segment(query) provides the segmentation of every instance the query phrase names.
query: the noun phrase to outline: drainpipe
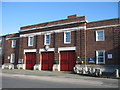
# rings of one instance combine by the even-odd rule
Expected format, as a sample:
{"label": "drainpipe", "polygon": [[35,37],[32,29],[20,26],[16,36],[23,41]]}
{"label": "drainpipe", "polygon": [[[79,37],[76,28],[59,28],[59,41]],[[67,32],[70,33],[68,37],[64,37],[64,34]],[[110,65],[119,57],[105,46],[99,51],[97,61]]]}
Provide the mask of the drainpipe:
{"label": "drainpipe", "polygon": [[85,24],[85,28],[84,32],[85,36],[84,35],[85,41],[85,71],[87,71],[87,66],[86,63],[87,65],[86,58],[86,36],[87,38],[86,31],[86,27],[87,21]]}

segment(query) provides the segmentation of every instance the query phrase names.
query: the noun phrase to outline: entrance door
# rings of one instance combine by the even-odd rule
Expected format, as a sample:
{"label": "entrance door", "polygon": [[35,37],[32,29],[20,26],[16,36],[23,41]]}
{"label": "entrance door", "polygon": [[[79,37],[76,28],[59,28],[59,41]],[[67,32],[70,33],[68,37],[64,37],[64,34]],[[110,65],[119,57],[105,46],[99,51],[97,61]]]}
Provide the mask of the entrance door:
{"label": "entrance door", "polygon": [[60,70],[63,71],[72,71],[74,66],[75,66],[75,52],[73,51],[63,51],[61,52],[60,53]]}
{"label": "entrance door", "polygon": [[28,69],[33,70],[35,63],[36,57],[36,53],[26,53],[26,69]]}
{"label": "entrance door", "polygon": [[52,70],[54,58],[54,52],[46,52],[42,53],[42,68],[40,69],[45,70]]}

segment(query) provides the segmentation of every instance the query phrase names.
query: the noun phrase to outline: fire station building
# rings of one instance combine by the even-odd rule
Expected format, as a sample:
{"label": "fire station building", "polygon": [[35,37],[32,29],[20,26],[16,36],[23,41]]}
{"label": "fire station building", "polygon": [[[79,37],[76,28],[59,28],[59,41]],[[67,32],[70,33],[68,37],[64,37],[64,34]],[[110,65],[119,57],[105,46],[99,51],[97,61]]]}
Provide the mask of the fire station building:
{"label": "fire station building", "polygon": [[2,69],[7,68],[11,69],[18,68],[18,69],[43,70],[72,71],[74,67],[80,67],[86,65],[89,67],[103,67],[104,69],[109,68],[114,69],[119,68],[120,60],[120,19],[118,18],[111,19],[98,21],[90,22],[88,22],[84,16],[83,16],[72,15],[67,17],[67,19],[66,19],[38,24],[20,27],[19,33],[12,34],[1,36],[2,38],[1,43],[2,41],[2,63],[3,61]]}

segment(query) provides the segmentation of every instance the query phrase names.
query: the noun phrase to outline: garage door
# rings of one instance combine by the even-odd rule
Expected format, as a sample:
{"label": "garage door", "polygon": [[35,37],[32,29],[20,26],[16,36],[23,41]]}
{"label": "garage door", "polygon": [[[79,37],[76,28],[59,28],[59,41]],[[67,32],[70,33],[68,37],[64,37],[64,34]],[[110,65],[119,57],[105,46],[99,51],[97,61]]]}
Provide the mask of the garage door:
{"label": "garage door", "polygon": [[63,71],[72,71],[74,66],[75,66],[75,51],[69,51],[65,52],[60,52],[60,70]]}
{"label": "garage door", "polygon": [[46,52],[42,53],[42,68],[40,69],[45,70],[52,70],[54,58],[54,52]]}
{"label": "garage door", "polygon": [[26,53],[26,69],[28,69],[32,70],[33,69],[36,62],[36,53]]}

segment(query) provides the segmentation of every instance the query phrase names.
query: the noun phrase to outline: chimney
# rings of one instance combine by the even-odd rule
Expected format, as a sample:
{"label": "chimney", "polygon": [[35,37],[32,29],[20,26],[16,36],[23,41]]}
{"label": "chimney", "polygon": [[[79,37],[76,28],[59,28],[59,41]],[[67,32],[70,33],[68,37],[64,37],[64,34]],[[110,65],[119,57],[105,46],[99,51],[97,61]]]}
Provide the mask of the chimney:
{"label": "chimney", "polygon": [[67,17],[68,19],[75,18],[78,16],[75,14],[73,15],[71,15]]}

